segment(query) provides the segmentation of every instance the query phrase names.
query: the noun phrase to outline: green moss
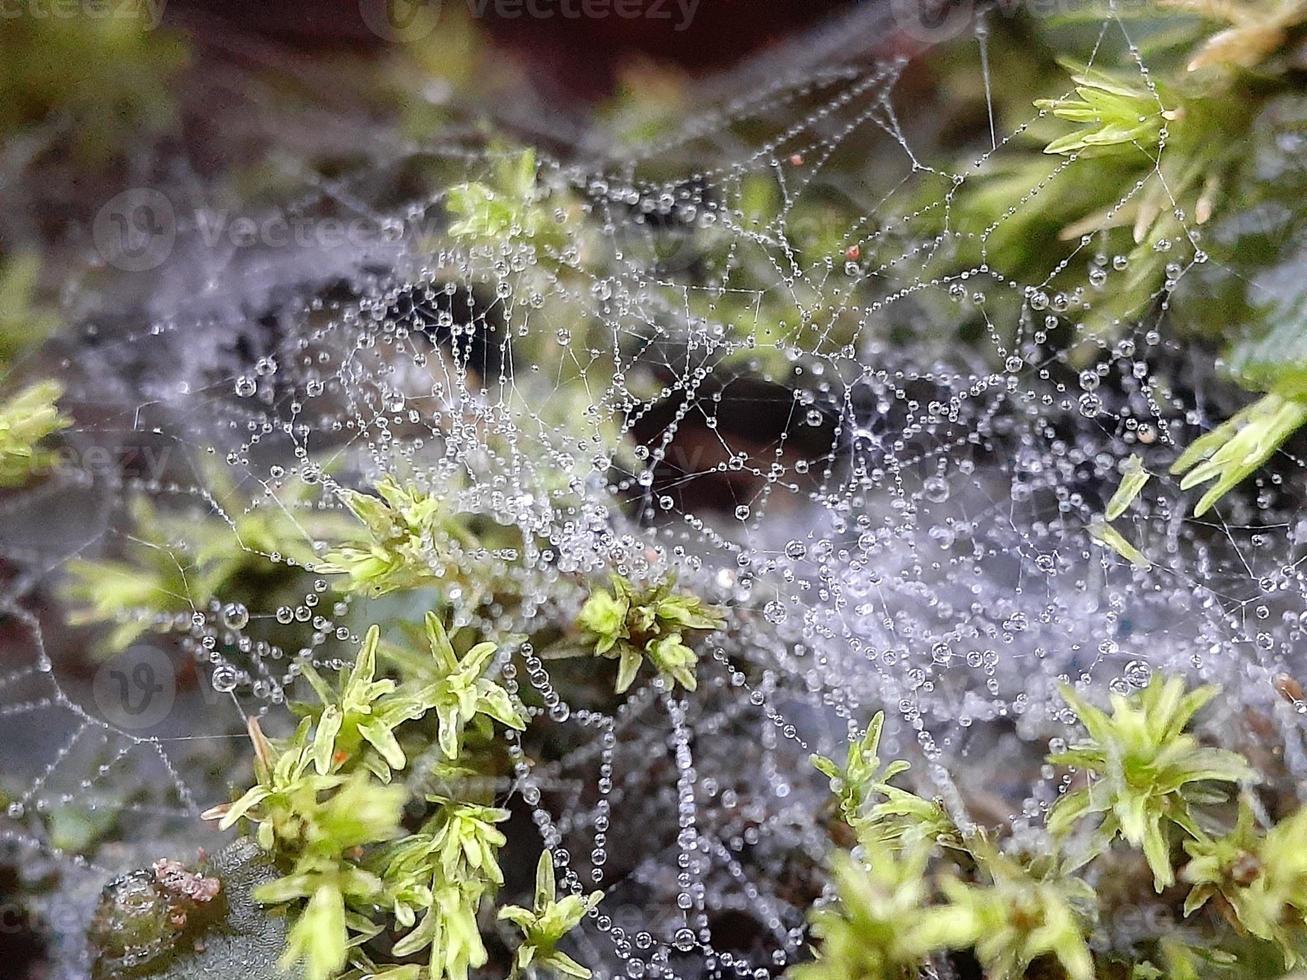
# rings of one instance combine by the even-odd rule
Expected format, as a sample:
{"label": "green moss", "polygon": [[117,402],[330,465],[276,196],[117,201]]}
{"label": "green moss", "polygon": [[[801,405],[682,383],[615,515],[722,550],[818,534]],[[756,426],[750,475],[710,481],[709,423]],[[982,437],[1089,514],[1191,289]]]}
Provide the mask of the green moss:
{"label": "green moss", "polygon": [[[484,675],[497,646],[483,641],[458,656],[438,617],[429,613],[425,624],[430,663],[400,658],[401,677],[378,677],[379,629],[371,628],[352,667],[331,687],[308,666],[305,673],[321,704],[294,703],[291,708],[305,716],[292,738],[280,743],[267,739],[256,719],[248,727],[255,754],[255,784],[231,803],[212,808],[204,814],[225,829],[246,822],[283,874],[256,891],[258,901],[288,908],[292,921],[281,965],[302,964],[306,980],[327,980],[349,969],[363,975],[412,980],[418,975],[406,960],[427,950],[427,977],[463,980],[488,960],[477,922],[479,911],[504,882],[498,855],[506,840],[499,827],[509,812],[479,799],[417,793],[411,785],[391,782],[392,771],[405,768],[410,754],[445,757],[431,774],[450,773],[452,787],[466,791],[475,759],[464,751],[464,728],[474,724],[488,732],[492,721],[517,730],[525,726],[525,714],[506,690]],[[551,864],[549,899],[539,896],[532,912],[509,906],[507,916],[527,930],[520,968],[582,969],[555,946],[598,899],[553,901]],[[403,832],[400,821],[405,810],[427,814],[415,832]],[[383,954],[369,945],[372,939],[393,929],[400,937]]]}
{"label": "green moss", "polygon": [[161,621],[205,607],[216,596],[256,606],[316,561],[312,541],[344,533],[340,516],[307,507],[311,487],[301,484],[280,498],[271,496],[259,504],[246,504],[224,468],[209,465],[202,472],[210,490],[199,499],[181,502],[187,506],[166,506],[152,497],[138,496],[131,502],[132,531],[114,557],[74,560],[67,563],[63,594],[70,607],[69,620],[75,624],[108,624],[111,628],[97,640],[102,655],[120,651]]}
{"label": "green moss", "polygon": [[574,893],[557,900],[552,852],[544,851],[538,861],[533,907],[507,906],[499,910],[498,917],[512,923],[521,930],[523,937],[515,955],[512,976],[533,975],[542,970],[581,980],[589,980],[593,973],[557,948],[562,939],[578,925],[582,918],[594,910],[602,899],[602,892],[596,891],[586,896]]}
{"label": "green moss", "polygon": [[70,424],[70,420],[59,412],[55,404],[63,393],[62,385],[53,381],[43,381],[28,386],[0,404],[0,488],[20,485],[51,464],[53,457],[38,445],[47,437]]}
{"label": "green moss", "polygon": [[692,691],[697,683],[694,672],[698,654],[683,641],[685,632],[718,629],[723,623],[722,612],[690,594],[676,591],[673,579],[640,590],[621,575],[613,575],[612,590],[594,589],[578,615],[577,624],[585,633],[596,655],[620,661],[615,689],[620,694],[629,689],[644,661],[648,660],[662,675]]}
{"label": "green moss", "polygon": [[[796,980],[915,977],[939,953],[967,949],[993,980],[1015,980],[1053,975],[1082,980],[1244,977],[1273,978],[1298,964],[1307,952],[1307,861],[1301,854],[1307,811],[1296,811],[1264,830],[1245,796],[1232,826],[1222,784],[1255,782],[1256,775],[1241,755],[1202,746],[1185,730],[1194,714],[1217,693],[1210,687],[1187,692],[1178,678],[1157,678],[1132,697],[1115,695],[1111,715],[1064,691],[1089,736],[1049,762],[1083,768],[1090,782],[1060,799],[1048,815],[1049,845],[993,838],[980,830],[946,830],[924,800],[886,783],[908,767],[901,760],[882,765],[877,754],[882,717],[875,717],[865,737],[852,743],[845,767],[816,756],[813,763],[830,779],[843,815],[858,832],[858,849],[832,861],[836,902],[812,913],[812,933],[819,942],[816,962],[791,971]],[[1146,895],[1117,895],[1106,883],[1119,884],[1131,859],[1150,869],[1162,902],[1187,924],[1184,932],[1160,924],[1135,935],[1129,948],[1116,950],[1095,930],[1122,910],[1147,904]],[[1068,846],[1079,828],[1091,831],[1075,848]],[[1117,838],[1129,846],[1128,856],[1110,845]],[[1187,884],[1187,894],[1168,885]]]}
{"label": "green moss", "polygon": [[358,534],[345,539],[314,568],[322,574],[347,576],[341,590],[377,597],[395,591],[431,584],[441,578],[436,570],[456,567],[462,551],[475,549],[479,545],[457,515],[451,515],[440,497],[387,477],[377,484],[375,495],[347,489],[339,490],[339,496],[352,515],[363,525]]}
{"label": "green moss", "polygon": [[24,251],[5,256],[0,262],[0,365],[7,365],[17,357],[35,347],[52,333],[60,323],[59,316],[39,303],[37,295],[42,261],[36,252]]}

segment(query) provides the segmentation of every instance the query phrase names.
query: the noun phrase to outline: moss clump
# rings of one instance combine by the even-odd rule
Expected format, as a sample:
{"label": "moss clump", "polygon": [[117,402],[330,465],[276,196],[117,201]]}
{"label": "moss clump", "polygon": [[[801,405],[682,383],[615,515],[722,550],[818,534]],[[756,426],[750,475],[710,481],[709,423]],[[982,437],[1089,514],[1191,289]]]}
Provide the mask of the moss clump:
{"label": "moss clump", "polygon": [[[1051,765],[1076,767],[1088,776],[1088,784],[1063,795],[1049,812],[1047,837],[1002,840],[979,828],[957,826],[942,806],[887,782],[908,769],[902,761],[882,766],[876,755],[883,718],[875,717],[865,738],[853,743],[846,767],[817,756],[815,762],[837,793],[842,814],[856,833],[857,849],[833,859],[834,902],[811,915],[813,935],[819,940],[816,963],[792,970],[794,979],[916,977],[934,958],[961,951],[977,959],[989,980],[1010,980],[1057,975],[1079,980],[1119,978],[1277,977],[1300,962],[1307,947],[1307,865],[1301,857],[1307,810],[1295,811],[1269,827],[1259,827],[1247,795],[1230,823],[1226,787],[1255,782],[1258,776],[1239,754],[1203,746],[1186,730],[1192,718],[1217,692],[1212,686],[1186,692],[1181,679],[1157,677],[1133,696],[1114,695],[1110,716],[1065,687],[1063,692],[1089,737],[1048,759]],[[1157,921],[1185,920],[1185,930],[1156,926],[1134,936],[1130,948],[1116,948],[1096,929],[1124,909],[1148,905],[1147,895],[1116,895],[1134,863],[1148,869],[1167,913]]]}

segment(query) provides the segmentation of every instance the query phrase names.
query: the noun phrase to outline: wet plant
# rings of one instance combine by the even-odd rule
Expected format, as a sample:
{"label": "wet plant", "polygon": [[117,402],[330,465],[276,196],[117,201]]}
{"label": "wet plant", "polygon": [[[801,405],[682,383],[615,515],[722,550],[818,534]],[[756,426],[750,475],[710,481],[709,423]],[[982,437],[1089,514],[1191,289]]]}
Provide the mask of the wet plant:
{"label": "wet plant", "polygon": [[[855,26],[784,44],[720,89],[654,66],[627,73],[623,101],[567,126],[517,89],[502,120],[468,111],[517,84],[516,64],[470,24],[330,64],[341,106],[321,106],[322,79],[228,65],[212,44],[178,96],[189,123],[156,147],[145,134],[115,172],[178,221],[104,194],[88,210],[17,178],[85,113],[82,90],[45,123],[24,110],[3,159],[0,356],[41,397],[6,407],[0,742],[22,747],[0,776],[0,887],[58,901],[103,885],[144,849],[171,887],[219,888],[207,901],[170,901],[149,871],[109,894],[92,955],[107,980],[138,952],[155,980],[274,980],[415,980],[551,977],[1064,980],[1280,978],[1303,958],[1302,830],[1302,510],[1304,170],[1303,5],[1165,1],[1058,9],[984,5],[954,39],[925,51],[895,3],[850,10]],[[354,217],[405,233],[382,241],[214,244],[203,232],[228,214],[302,214],[323,234]],[[105,235],[177,233],[157,272],[118,269]],[[58,449],[129,450],[144,440],[176,451],[157,469],[123,451],[106,466],[60,466]],[[251,874],[242,886],[190,856],[225,833]],[[190,126],[224,92],[249,89],[260,111]],[[155,99],[138,93],[119,106],[133,119]],[[31,251],[28,229],[61,240]]]}
{"label": "wet plant", "polygon": [[[1089,785],[1063,795],[1048,812],[1046,841],[1031,844],[978,829],[936,837],[936,818],[919,806],[913,821],[923,832],[867,835],[864,828],[876,822],[876,808],[867,806],[865,791],[877,789],[882,772],[897,776],[908,769],[904,761],[881,764],[875,756],[882,720],[874,718],[867,737],[851,744],[849,764],[842,770],[820,756],[813,763],[830,778],[844,817],[859,831],[857,848],[833,858],[834,901],[812,913],[811,929],[818,942],[816,962],[793,970],[794,976],[917,977],[941,952],[967,950],[982,964],[986,976],[1008,980],[1039,975],[1054,962],[1065,976],[1090,980],[1126,967],[1135,978],[1221,976],[1241,962],[1247,976],[1278,976],[1274,963],[1290,970],[1302,956],[1300,861],[1288,852],[1288,841],[1301,833],[1302,811],[1294,811],[1268,828],[1260,827],[1249,795],[1242,796],[1233,823],[1220,785],[1246,783],[1256,778],[1247,761],[1236,753],[1201,746],[1186,730],[1191,717],[1218,693],[1211,687],[1186,691],[1180,679],[1157,677],[1131,697],[1116,695],[1110,716],[1064,688],[1063,694],[1089,732],[1089,738],[1049,757],[1049,763],[1082,767],[1090,776]],[[1147,869],[1176,916],[1203,930],[1201,947],[1189,946],[1173,928],[1133,935],[1130,949],[1115,949],[1100,931],[1113,914],[1101,870],[1120,864],[1111,842],[1119,837]],[[1087,841],[1073,845],[1067,834],[1082,820],[1095,825]],[[1248,939],[1262,942],[1266,949],[1250,950]],[[1184,849],[1174,845],[1173,831],[1180,831]]]}

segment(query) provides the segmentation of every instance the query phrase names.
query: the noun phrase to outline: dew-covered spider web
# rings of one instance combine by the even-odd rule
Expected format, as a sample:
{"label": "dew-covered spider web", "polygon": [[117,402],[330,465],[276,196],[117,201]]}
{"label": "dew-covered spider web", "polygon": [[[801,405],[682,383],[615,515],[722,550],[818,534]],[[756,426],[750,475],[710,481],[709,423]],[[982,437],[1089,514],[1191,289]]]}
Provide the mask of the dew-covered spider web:
{"label": "dew-covered spider web", "polygon": [[[75,422],[52,476],[3,500],[5,670],[0,682],[7,800],[0,835],[28,877],[58,879],[40,901],[63,977],[88,969],[78,925],[111,874],[225,840],[197,816],[248,778],[247,716],[285,735],[302,665],[347,666],[369,625],[418,621],[427,609],[501,644],[494,671],[531,709],[526,731],[506,734],[511,770],[494,788],[515,819],[504,861],[511,900],[526,894],[540,841],[554,849],[563,887],[606,892],[573,941],[575,957],[608,977],[774,976],[807,955],[806,911],[822,894],[833,819],[827,782],[807,762],[813,751],[838,757],[878,710],[888,715],[881,756],[914,762],[904,784],[942,800],[959,823],[1037,825],[1065,784],[1042,759],[1073,731],[1056,686],[1064,678],[1097,696],[1140,688],[1158,670],[1222,684],[1213,732],[1294,779],[1305,776],[1300,714],[1282,692],[1304,638],[1302,461],[1287,448],[1200,519],[1166,469],[1184,446],[1247,402],[1215,369],[1216,344],[1182,332],[1183,305],[1230,286],[1258,290],[1214,257],[1240,230],[1166,199],[1166,151],[1103,212],[1050,244],[1037,229],[1092,161],[1040,152],[1051,115],[997,89],[1021,43],[998,43],[1009,24],[982,18],[939,47],[897,33],[888,7],[785,44],[642,129],[623,116],[593,119],[576,138],[542,138],[505,106],[503,133],[488,137],[468,105],[428,139],[381,138],[370,128],[330,165],[274,153],[277,192],[231,203],[190,168],[160,166],[138,183],[172,202],[177,232],[165,262],[140,273],[93,263],[66,290],[73,323],[31,362],[64,382]],[[727,609],[727,625],[700,642],[695,692],[670,687],[648,672],[617,697],[612,660],[552,657],[548,639],[614,571],[641,582],[665,578]],[[343,497],[389,478],[435,496],[454,529],[428,544],[429,581],[374,599],[318,569],[336,543],[359,529]],[[1086,65],[1110,64],[1148,87],[1150,57],[1130,18],[1109,9],[1074,21],[1064,51]],[[1147,559],[1134,564],[1090,535],[1133,453],[1156,475],[1115,526]],[[165,582],[162,593],[94,616],[67,584],[82,560],[146,569],[125,582],[92,565],[91,583],[130,596],[132,580]],[[296,222],[304,237],[239,246],[212,228],[220,212]],[[1160,194],[1175,231],[1152,243],[1148,271],[1119,219]],[[452,201],[472,183],[509,204],[511,231],[489,219],[458,230]],[[251,141],[275,142],[280,109],[243,120]],[[370,233],[323,243],[331,221]],[[1039,240],[1036,276],[1021,244]]]}

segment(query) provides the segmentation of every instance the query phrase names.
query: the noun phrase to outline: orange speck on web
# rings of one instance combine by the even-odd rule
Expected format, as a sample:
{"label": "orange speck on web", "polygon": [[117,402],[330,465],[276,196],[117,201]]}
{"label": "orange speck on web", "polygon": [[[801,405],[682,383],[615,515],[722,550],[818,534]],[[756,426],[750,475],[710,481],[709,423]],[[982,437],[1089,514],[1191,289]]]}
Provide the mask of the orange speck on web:
{"label": "orange speck on web", "polygon": [[861,250],[859,244],[853,244],[848,247],[845,252],[846,258],[851,261],[858,261],[861,256]]}

